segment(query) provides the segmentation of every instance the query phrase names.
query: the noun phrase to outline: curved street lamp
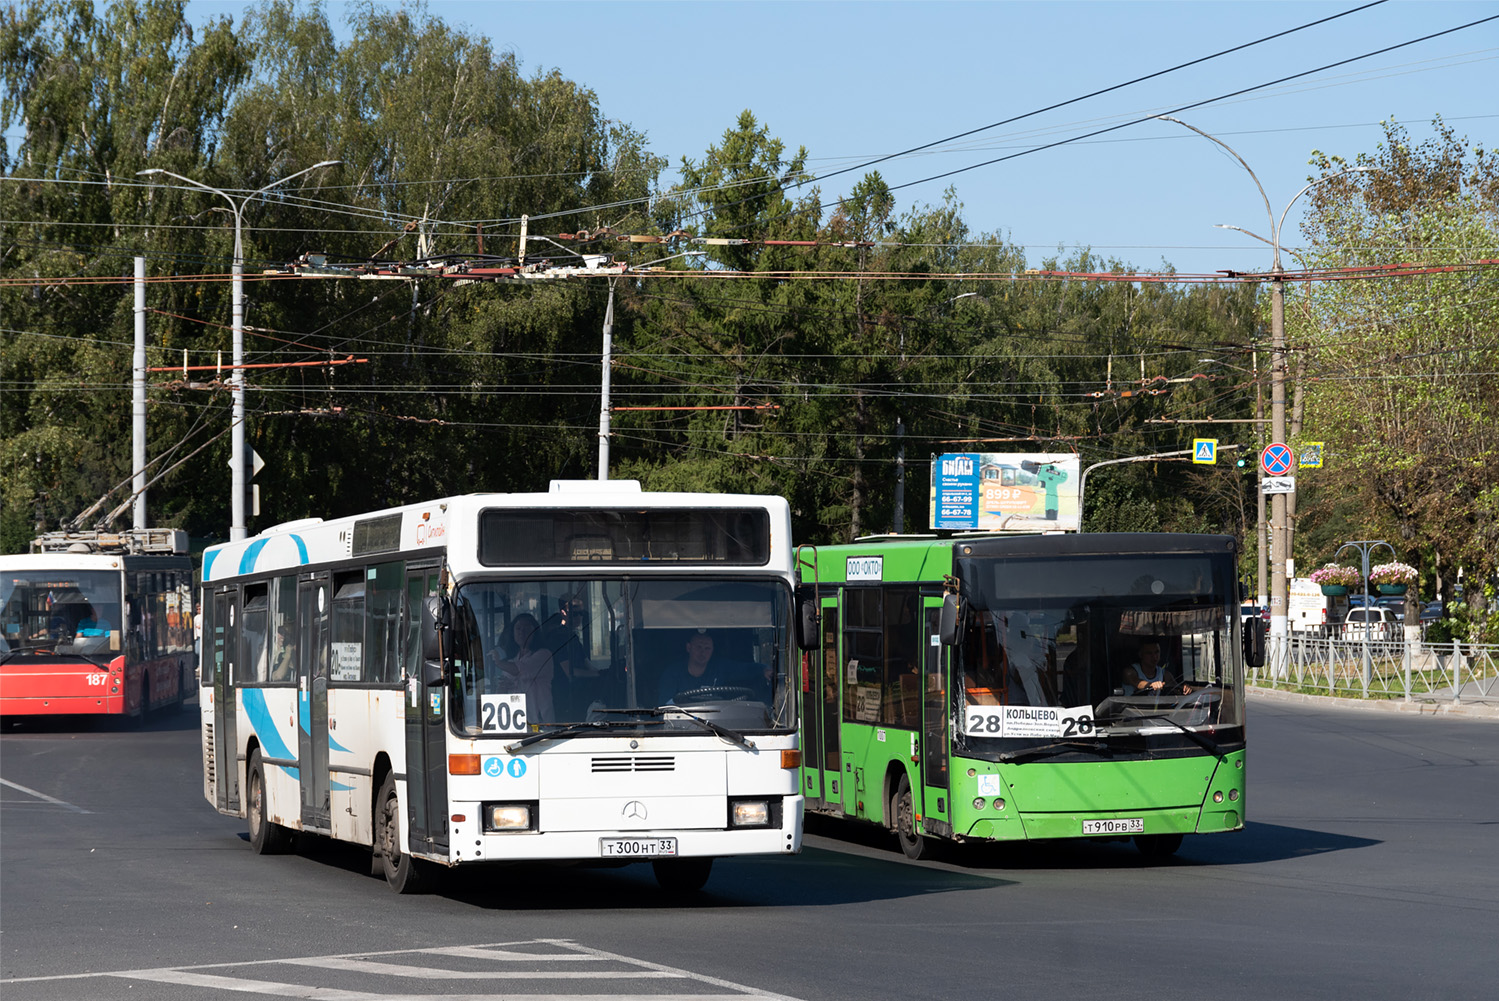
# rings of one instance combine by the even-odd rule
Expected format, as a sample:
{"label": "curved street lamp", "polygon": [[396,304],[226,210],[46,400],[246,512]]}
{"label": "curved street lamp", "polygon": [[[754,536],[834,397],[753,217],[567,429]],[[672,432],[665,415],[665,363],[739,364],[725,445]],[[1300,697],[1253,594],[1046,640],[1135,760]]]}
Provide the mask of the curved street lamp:
{"label": "curved street lamp", "polygon": [[232,407],[231,446],[231,513],[230,542],[246,538],[244,457],[245,447],[244,423],[245,411],[243,364],[244,303],[242,231],[244,207],[248,202],[281,185],[319,168],[340,164],[341,160],[325,160],[266,185],[236,200],[225,191],[162,168],[153,168],[137,172],[137,176],[163,175],[220,196],[230,203],[235,223],[235,232],[232,271],[232,369],[230,378]]}
{"label": "curved street lamp", "polygon": [[[1355,167],[1314,180],[1302,188],[1287,204],[1278,221],[1259,178],[1239,153],[1222,140],[1180,119],[1162,114],[1158,119],[1176,123],[1210,140],[1225,150],[1249,173],[1262,197],[1270,227],[1270,239],[1233,226],[1223,227],[1235,229],[1270,245],[1274,253],[1270,278],[1272,298],[1271,433],[1273,442],[1284,442],[1286,437],[1285,396],[1286,353],[1284,315],[1284,281],[1281,262],[1281,227],[1292,206],[1311,187],[1350,172],[1366,172],[1376,168]],[[1271,610],[1270,648],[1272,672],[1284,666],[1287,660],[1289,631],[1287,594],[1288,534],[1287,499],[1284,493],[1272,495],[1271,568],[1270,606]]]}

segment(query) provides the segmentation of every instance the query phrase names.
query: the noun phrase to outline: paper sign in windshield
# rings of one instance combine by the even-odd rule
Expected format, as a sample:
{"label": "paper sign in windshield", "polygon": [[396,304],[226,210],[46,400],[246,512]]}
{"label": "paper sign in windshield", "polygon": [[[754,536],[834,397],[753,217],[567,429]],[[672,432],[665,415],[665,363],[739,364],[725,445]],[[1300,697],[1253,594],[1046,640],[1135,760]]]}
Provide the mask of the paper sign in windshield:
{"label": "paper sign in windshield", "polygon": [[1094,731],[1092,706],[1083,706],[1074,708],[1017,706],[967,706],[964,711],[964,732],[971,736],[1015,738],[1066,738],[1091,736]]}

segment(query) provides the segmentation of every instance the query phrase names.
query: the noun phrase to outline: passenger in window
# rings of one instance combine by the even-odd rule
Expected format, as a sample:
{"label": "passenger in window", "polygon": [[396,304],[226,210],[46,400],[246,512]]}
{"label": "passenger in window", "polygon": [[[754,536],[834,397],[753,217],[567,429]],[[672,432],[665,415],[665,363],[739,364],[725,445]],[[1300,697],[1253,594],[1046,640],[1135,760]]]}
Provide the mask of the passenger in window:
{"label": "passenger in window", "polygon": [[520,693],[525,696],[529,719],[534,722],[549,723],[556,720],[552,687],[554,671],[552,651],[532,645],[539,639],[537,618],[528,613],[521,613],[512,620],[510,631],[510,657],[495,664],[499,674],[497,691],[504,693]]}
{"label": "passenger in window", "polygon": [[575,718],[586,658],[578,633],[582,618],[582,599],[562,597],[558,601],[558,612],[543,624],[540,645],[551,652],[554,666],[553,689],[554,707],[562,720]]}
{"label": "passenger in window", "polygon": [[294,672],[295,648],[292,625],[289,621],[283,623],[278,627],[276,653],[270,676],[272,682],[290,681]]}
{"label": "passenger in window", "polygon": [[[1137,661],[1124,671],[1124,687],[1127,693],[1139,693],[1164,692],[1176,689],[1178,682],[1167,668],[1162,656],[1160,642],[1153,638],[1145,638],[1137,647]],[[1191,694],[1191,688],[1184,685],[1180,689],[1185,694]]]}

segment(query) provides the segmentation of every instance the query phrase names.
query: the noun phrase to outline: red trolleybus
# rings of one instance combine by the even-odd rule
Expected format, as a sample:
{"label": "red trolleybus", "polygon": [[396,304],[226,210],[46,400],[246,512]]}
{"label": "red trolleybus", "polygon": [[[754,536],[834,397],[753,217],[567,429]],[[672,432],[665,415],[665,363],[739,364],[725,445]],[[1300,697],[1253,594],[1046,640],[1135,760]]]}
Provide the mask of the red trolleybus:
{"label": "red trolleybus", "polygon": [[0,556],[0,716],[81,714],[138,716],[160,707],[179,704],[195,686],[193,578],[186,533],[166,528],[118,532],[49,533],[32,541],[30,554]]}

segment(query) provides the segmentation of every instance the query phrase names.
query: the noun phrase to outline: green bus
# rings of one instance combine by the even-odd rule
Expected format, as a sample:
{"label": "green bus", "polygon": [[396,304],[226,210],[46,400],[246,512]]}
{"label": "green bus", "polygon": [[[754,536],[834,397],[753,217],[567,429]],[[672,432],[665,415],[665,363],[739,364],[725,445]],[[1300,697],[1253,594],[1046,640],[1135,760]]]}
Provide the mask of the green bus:
{"label": "green bus", "polygon": [[802,786],[807,811],[880,824],[894,831],[906,856],[920,859],[941,842],[1075,838],[1132,839],[1145,855],[1170,856],[1186,834],[1239,830],[1245,822],[1244,666],[1263,662],[1263,622],[1240,622],[1235,540],[1229,536],[1174,534],[1048,534],[1031,536],[881,537],[838,546],[802,547],[798,556],[803,647]]}

